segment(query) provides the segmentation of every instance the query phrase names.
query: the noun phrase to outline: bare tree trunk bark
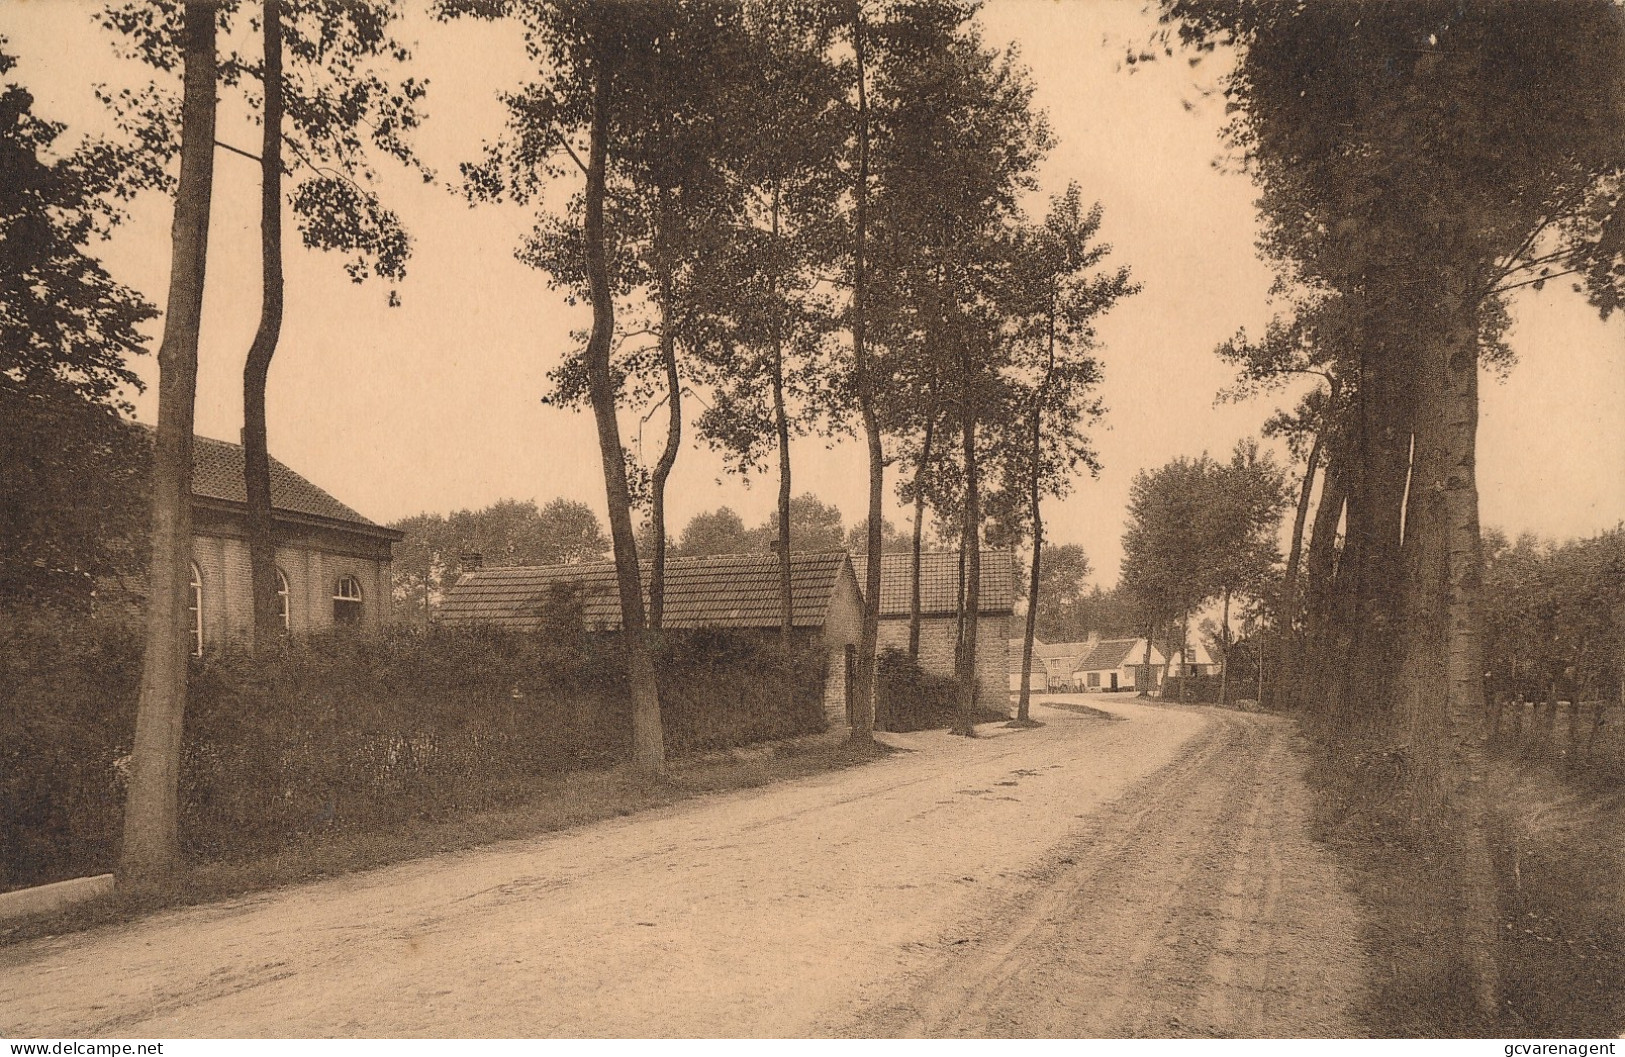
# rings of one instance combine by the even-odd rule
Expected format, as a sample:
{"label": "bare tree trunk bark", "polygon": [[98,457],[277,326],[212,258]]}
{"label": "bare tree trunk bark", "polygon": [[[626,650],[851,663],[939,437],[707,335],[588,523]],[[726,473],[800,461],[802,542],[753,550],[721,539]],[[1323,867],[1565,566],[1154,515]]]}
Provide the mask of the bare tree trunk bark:
{"label": "bare tree trunk bark", "polygon": [[1322,438],[1317,434],[1307,459],[1305,472],[1295,513],[1286,567],[1286,588],[1281,619],[1289,630],[1298,617],[1299,601],[1298,581],[1305,531],[1312,492],[1321,452]]}
{"label": "bare tree trunk bark", "polygon": [[[665,443],[651,477],[651,525],[653,536],[649,590],[649,628],[657,633],[663,626],[663,610],[666,564],[665,491],[680,448],[682,436],[681,380],[678,368],[673,303],[673,286],[669,262],[661,251],[657,251],[657,285],[661,326],[658,342],[667,390],[668,422]],[[662,191],[661,230],[655,238],[662,238],[669,219]]]}
{"label": "bare tree trunk bark", "polygon": [[1443,331],[1422,345],[1421,405],[1416,421],[1415,458],[1405,519],[1405,548],[1411,555],[1406,580],[1405,662],[1399,680],[1402,728],[1412,762],[1411,793],[1414,814],[1433,825],[1443,818],[1446,802],[1454,804],[1461,851],[1458,882],[1463,899],[1463,952],[1472,976],[1473,996],[1481,1016],[1492,1019],[1498,1008],[1497,925],[1494,878],[1483,803],[1469,782],[1481,779],[1484,766],[1480,741],[1484,723],[1481,646],[1477,631],[1478,535],[1474,456],[1477,409],[1477,308],[1462,299],[1447,302]]}
{"label": "bare tree trunk bark", "polygon": [[[772,389],[779,467],[779,484],[777,502],[779,519],[778,534],[781,618],[781,642],[785,663],[788,669],[793,628],[793,612],[790,523],[790,510],[792,494],[791,460],[789,450],[789,429],[784,386],[784,353],[780,314],[776,314],[774,323]],[[780,234],[780,189],[775,183],[772,206],[772,234],[776,243]],[[782,306],[775,305],[775,313],[782,312]]]}
{"label": "bare tree trunk bark", "polygon": [[1180,641],[1179,646],[1181,662],[1180,677],[1180,704],[1188,703],[1188,683],[1190,668],[1189,652],[1188,648],[1189,638],[1188,630],[1190,613],[1188,609],[1180,622]]}
{"label": "bare tree trunk bark", "polygon": [[616,566],[622,625],[621,639],[632,706],[633,762],[642,771],[658,774],[664,770],[664,748],[658,691],[646,628],[641,579],[623,447],[616,418],[617,393],[610,366],[614,319],[604,214],[610,109],[614,74],[608,55],[600,53],[594,64],[589,153],[584,200],[584,232],[593,323],[585,358],[606,486],[607,505]]}
{"label": "bare tree trunk bark", "polygon": [[261,180],[262,303],[259,324],[247,355],[243,377],[244,424],[242,438],[253,617],[253,644],[256,651],[269,647],[285,632],[278,583],[265,402],[269,370],[278,345],[284,310],[284,284],[282,254],[282,134],[283,112],[281,0],[263,0],[263,76],[264,90]]}
{"label": "bare tree trunk bark", "polygon": [[1137,677],[1137,696],[1149,696],[1151,688],[1151,658],[1155,628],[1155,624],[1147,624],[1146,639],[1146,644],[1143,656],[1142,672]]}
{"label": "bare tree trunk bark", "polygon": [[852,334],[858,398],[868,453],[869,482],[866,587],[856,673],[858,684],[853,695],[852,742],[866,747],[872,740],[875,701],[884,490],[884,453],[875,402],[873,369],[867,347],[867,297],[866,266],[870,148],[869,113],[866,80],[866,35],[861,2],[853,5],[852,35],[856,72],[858,139],[858,166],[854,208],[854,248]]}
{"label": "bare tree trunk bark", "polygon": [[163,336],[159,351],[159,408],[152,491],[152,545],[144,656],[124,821],[119,873],[129,880],[160,876],[172,870],[178,856],[178,774],[187,690],[189,644],[187,621],[190,584],[192,451],[199,331],[205,279],[212,182],[217,77],[215,3],[193,0],[184,7],[184,71],[180,173],[172,231],[172,262]]}
{"label": "bare tree trunk bark", "polygon": [[[1033,553],[1030,572],[1027,613],[1025,619],[1020,687],[1016,721],[1023,723],[1030,722],[1030,703],[1032,660],[1036,631],[1037,593],[1041,572],[1041,553],[1043,542],[1043,529],[1041,516],[1039,478],[1036,468],[1032,477],[1030,499],[1033,524]],[[1036,454],[1038,418],[1034,416],[1034,441]]]}
{"label": "bare tree trunk bark", "polygon": [[962,443],[965,473],[964,521],[962,528],[962,552],[964,556],[964,615],[960,655],[958,659],[959,693],[959,710],[952,733],[974,737],[974,719],[977,701],[977,642],[979,631],[980,589],[980,503],[976,440],[977,423],[969,398],[962,403]]}
{"label": "bare tree trunk bark", "polygon": [[925,509],[924,479],[929,467],[939,411],[937,398],[934,392],[922,442],[921,453],[914,477],[915,493],[911,559],[910,615],[908,651],[911,658],[918,659],[922,619],[922,608],[920,583],[923,541],[923,520]]}
{"label": "bare tree trunk bark", "polygon": [[1031,430],[1029,498],[1033,532],[1033,555],[1030,574],[1027,611],[1023,639],[1023,653],[1017,722],[1030,722],[1029,705],[1032,655],[1036,630],[1036,616],[1043,537],[1043,528],[1041,512],[1042,476],[1042,410],[1046,402],[1055,364],[1055,352],[1057,303],[1055,281],[1051,278],[1047,318],[1047,356],[1045,372],[1035,398]]}
{"label": "bare tree trunk bark", "polygon": [[1458,790],[1464,825],[1464,884],[1467,894],[1468,950],[1475,976],[1475,997],[1485,1022],[1493,1022],[1499,1011],[1499,966],[1496,955],[1499,933],[1495,875],[1490,847],[1488,810],[1481,791],[1487,768],[1484,746],[1487,711],[1485,705],[1481,604],[1482,561],[1476,465],[1476,435],[1478,423],[1479,305],[1462,293],[1449,329],[1444,361],[1442,454],[1446,457],[1443,477],[1447,567],[1447,676],[1454,788]]}
{"label": "bare tree trunk bark", "polygon": [[1221,659],[1221,681],[1219,703],[1221,707],[1228,704],[1229,667],[1231,642],[1229,621],[1230,601],[1230,591],[1228,587],[1223,592],[1222,620],[1221,629],[1223,649],[1224,653]]}
{"label": "bare tree trunk bark", "polygon": [[1288,664],[1279,675],[1278,685],[1284,688],[1283,696],[1291,708],[1309,707],[1323,715],[1329,710],[1326,696],[1332,669],[1327,642],[1334,588],[1333,580],[1336,563],[1335,543],[1338,524],[1342,519],[1346,496],[1346,478],[1336,460],[1328,460],[1322,475],[1322,487],[1305,559],[1304,634],[1296,643]]}

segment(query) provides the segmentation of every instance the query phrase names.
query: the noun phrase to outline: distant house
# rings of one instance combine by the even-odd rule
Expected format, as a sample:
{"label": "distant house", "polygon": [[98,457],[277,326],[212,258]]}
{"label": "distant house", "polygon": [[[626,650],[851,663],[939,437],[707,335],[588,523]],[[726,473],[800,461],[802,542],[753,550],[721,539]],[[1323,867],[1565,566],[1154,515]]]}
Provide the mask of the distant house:
{"label": "distant house", "polygon": [[1188,651],[1175,650],[1172,654],[1166,675],[1174,677],[1202,677],[1218,675],[1221,667],[1217,660],[1213,658],[1205,645],[1199,642],[1192,642]]}
{"label": "distant house", "polygon": [[1153,643],[1146,663],[1146,639],[1141,638],[1101,640],[1076,662],[1073,675],[1074,684],[1081,690],[1109,692],[1115,690],[1160,690],[1166,677],[1217,675],[1218,665],[1201,644],[1192,644],[1188,663],[1177,650],[1171,665],[1162,648]]}
{"label": "distant house", "polygon": [[[520,630],[533,629],[543,623],[560,587],[572,589],[583,609],[583,621],[594,631],[616,631],[622,626],[616,567],[612,561],[588,564],[492,568],[467,572],[443,595],[438,618],[444,625],[491,625]],[[673,558],[666,562],[662,627],[678,629],[708,627],[775,632],[781,624],[780,567],[776,554],[752,554]],[[829,657],[824,690],[825,711],[832,727],[850,724],[852,676],[861,629],[861,597],[849,558],[842,552],[792,554],[792,608],[795,633],[821,641]],[[647,604],[651,562],[642,562],[644,600]]]}
{"label": "distant house", "polygon": [[1154,645],[1151,650],[1149,666],[1145,662],[1146,639],[1101,640],[1075,662],[1072,681],[1080,690],[1106,692],[1147,688],[1154,689],[1160,686],[1166,666],[1165,658]]}
{"label": "distant house", "polygon": [[[1010,636],[1014,628],[1015,579],[1014,554],[1004,550],[988,550],[981,555],[976,656],[979,700],[997,708],[1008,701],[1007,675],[1010,664]],[[928,673],[949,676],[953,674],[961,577],[958,551],[925,552],[921,557],[920,593],[922,618],[919,657],[921,667]],[[911,601],[912,555],[908,553],[882,554],[878,648],[906,649],[908,645]],[[852,560],[860,588],[865,584],[867,556],[854,555]]]}
{"label": "distant house", "polygon": [[[1021,685],[1024,639],[1018,637],[1010,639],[1008,644],[1009,658],[1009,689],[1012,694],[1018,693]],[[1046,669],[1037,652],[1044,645],[1035,638],[1033,663],[1030,674],[1030,691],[1035,692],[1047,692],[1051,689]]]}
{"label": "distant house", "polygon": [[[390,596],[392,546],[404,533],[377,525],[273,458],[270,463],[279,601],[283,628],[297,635],[335,625],[375,627],[386,618]],[[190,636],[194,655],[214,645],[250,642],[254,635],[243,450],[239,445],[197,436],[193,445],[193,474]]]}
{"label": "distant house", "polygon": [[[1032,689],[1053,692],[1068,692],[1079,688],[1074,678],[1074,669],[1078,660],[1088,653],[1098,639],[1098,636],[1087,641],[1056,643],[1047,643],[1035,638],[1033,648]],[[1019,690],[1020,673],[1023,642],[1022,638],[1012,638],[1010,642],[1011,658],[1011,692]]]}

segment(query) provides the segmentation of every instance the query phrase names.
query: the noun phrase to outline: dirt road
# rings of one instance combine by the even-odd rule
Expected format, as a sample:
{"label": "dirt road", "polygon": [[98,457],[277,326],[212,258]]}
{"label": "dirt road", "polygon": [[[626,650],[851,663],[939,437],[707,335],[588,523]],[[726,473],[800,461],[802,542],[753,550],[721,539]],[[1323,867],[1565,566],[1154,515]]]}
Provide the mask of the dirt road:
{"label": "dirt road", "polygon": [[618,821],[150,918],[132,925],[0,950],[0,1034],[15,1037],[355,1036],[1342,1035],[1356,1031],[1348,1012],[1362,981],[1353,904],[1327,858],[1305,838],[1290,726],[1271,718],[1093,698],[1119,720],[1039,706],[1034,731],[989,727],[973,742],[937,733],[887,737],[905,751],[863,768],[693,801]]}

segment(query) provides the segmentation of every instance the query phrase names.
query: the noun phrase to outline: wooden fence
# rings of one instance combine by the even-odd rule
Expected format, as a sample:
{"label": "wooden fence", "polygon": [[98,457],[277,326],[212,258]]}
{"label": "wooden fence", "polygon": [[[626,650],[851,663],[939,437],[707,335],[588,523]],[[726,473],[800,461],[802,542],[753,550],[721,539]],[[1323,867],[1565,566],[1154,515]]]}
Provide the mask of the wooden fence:
{"label": "wooden fence", "polygon": [[1565,700],[1554,697],[1536,701],[1498,697],[1491,704],[1491,741],[1510,753],[1604,760],[1625,761],[1625,713],[1619,702],[1606,700]]}

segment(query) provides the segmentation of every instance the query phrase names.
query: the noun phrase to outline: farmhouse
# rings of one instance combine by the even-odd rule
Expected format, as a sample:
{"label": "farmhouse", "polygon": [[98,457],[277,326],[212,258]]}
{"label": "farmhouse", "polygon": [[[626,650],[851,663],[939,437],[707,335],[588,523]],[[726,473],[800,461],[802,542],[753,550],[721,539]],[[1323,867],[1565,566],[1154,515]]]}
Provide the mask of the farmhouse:
{"label": "farmhouse", "polygon": [[[390,599],[392,546],[404,534],[375,524],[273,458],[270,462],[273,515],[277,544],[278,589],[283,627],[295,635],[338,625],[374,627],[385,620]],[[193,447],[193,474],[190,633],[194,655],[219,644],[251,642],[253,633],[252,600],[243,451],[239,445],[196,436]]]}
{"label": "farmhouse", "polygon": [[[1078,661],[1092,649],[1099,637],[1095,636],[1088,641],[1056,643],[1045,643],[1035,637],[1031,673],[1031,686],[1034,691],[1066,692],[1078,688],[1074,680],[1074,670]],[[1023,640],[1018,637],[1010,640],[1011,692],[1019,691]]]}
{"label": "farmhouse", "polygon": [[[979,617],[976,649],[978,696],[983,703],[998,708],[1008,700],[1007,674],[1010,666],[1010,634],[1017,628],[1014,621],[1015,577],[1013,552],[991,549],[982,553],[979,588]],[[959,553],[953,550],[921,554],[920,591],[922,615],[919,660],[925,672],[947,676],[953,674],[961,578]],[[881,555],[881,585],[879,610],[878,649],[908,647],[912,580],[912,554],[888,553]],[[855,555],[852,560],[860,588],[865,582],[867,556]]]}
{"label": "farmhouse", "polygon": [[1153,644],[1150,651],[1150,664],[1146,664],[1146,639],[1142,638],[1101,640],[1077,661],[1073,675],[1074,684],[1080,689],[1088,691],[1139,690],[1158,691],[1167,677],[1214,675],[1219,667],[1205,647],[1198,643],[1189,648],[1187,662],[1185,653],[1175,651],[1171,665],[1163,649]]}
{"label": "farmhouse", "polygon": [[1211,655],[1206,646],[1199,642],[1191,643],[1188,650],[1174,650],[1170,658],[1170,663],[1167,674],[1174,677],[1202,677],[1219,675],[1220,665]]}
{"label": "farmhouse", "polygon": [[[1014,636],[1008,642],[1009,688],[1011,695],[1019,692],[1021,683],[1023,648],[1024,639]],[[1034,655],[1030,679],[1030,690],[1035,693],[1050,690],[1045,667],[1041,661],[1037,652],[1042,643],[1035,638],[1034,643]]]}
{"label": "farmhouse", "polygon": [[1075,686],[1086,691],[1134,690],[1144,686],[1154,689],[1160,685],[1166,666],[1165,658],[1154,645],[1151,650],[1149,670],[1144,662],[1146,639],[1099,640],[1075,662],[1072,678]]}
{"label": "farmhouse", "polygon": [[[534,629],[542,623],[560,588],[571,590],[582,607],[584,623],[595,631],[617,631],[622,623],[614,562],[597,562],[573,565],[492,568],[468,572],[446,592],[438,612],[441,623],[452,625],[485,624],[520,630]],[[781,623],[779,558],[771,554],[742,554],[667,559],[662,624],[668,629],[709,627],[776,632]],[[846,552],[791,554],[793,626],[797,634],[822,642],[828,661],[824,692],[825,711],[832,727],[850,725],[852,675],[861,631],[861,596]],[[651,562],[642,562],[643,592],[647,604]]]}

